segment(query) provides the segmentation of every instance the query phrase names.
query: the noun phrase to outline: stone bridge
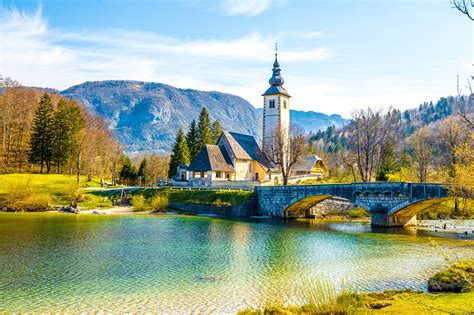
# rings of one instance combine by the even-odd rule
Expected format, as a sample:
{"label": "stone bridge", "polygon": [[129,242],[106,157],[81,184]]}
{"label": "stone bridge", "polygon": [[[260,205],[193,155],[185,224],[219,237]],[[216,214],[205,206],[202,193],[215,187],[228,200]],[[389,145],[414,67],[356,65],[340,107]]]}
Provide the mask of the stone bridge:
{"label": "stone bridge", "polygon": [[259,214],[265,216],[284,218],[304,217],[309,209],[323,200],[334,196],[349,200],[370,212],[372,226],[382,226],[387,227],[416,225],[416,214],[428,207],[446,200],[448,196],[448,189],[441,184],[425,183],[385,182],[377,182],[373,183],[329,184],[298,186],[276,186],[270,187],[260,186],[255,188]]}

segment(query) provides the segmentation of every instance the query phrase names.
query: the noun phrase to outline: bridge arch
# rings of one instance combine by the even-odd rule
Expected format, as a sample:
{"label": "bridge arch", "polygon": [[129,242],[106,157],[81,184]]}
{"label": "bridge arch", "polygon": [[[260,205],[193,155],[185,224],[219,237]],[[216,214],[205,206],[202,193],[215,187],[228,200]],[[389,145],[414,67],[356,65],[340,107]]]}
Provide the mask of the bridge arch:
{"label": "bridge arch", "polygon": [[299,217],[305,214],[307,210],[323,200],[333,197],[346,199],[367,210],[372,214],[372,226],[403,226],[413,221],[417,213],[428,207],[446,200],[448,195],[448,189],[440,184],[423,183],[385,182],[376,182],[372,183],[330,184],[299,186],[255,187],[260,215],[284,218]]}

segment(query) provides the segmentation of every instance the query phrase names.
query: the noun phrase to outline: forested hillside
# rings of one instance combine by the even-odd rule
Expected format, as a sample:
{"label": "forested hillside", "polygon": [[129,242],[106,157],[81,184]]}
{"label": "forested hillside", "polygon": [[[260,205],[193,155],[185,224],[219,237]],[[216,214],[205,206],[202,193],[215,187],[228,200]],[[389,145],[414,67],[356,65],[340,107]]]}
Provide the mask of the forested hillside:
{"label": "forested hillside", "polygon": [[396,109],[392,109],[386,112],[369,109],[354,111],[349,124],[343,128],[330,127],[323,131],[312,134],[309,139],[311,150],[322,157],[328,167],[330,180],[337,181],[433,181],[457,184],[463,187],[464,193],[473,191],[474,139],[474,93],[469,96],[453,96],[440,98],[436,103],[426,102],[414,109],[402,112]]}

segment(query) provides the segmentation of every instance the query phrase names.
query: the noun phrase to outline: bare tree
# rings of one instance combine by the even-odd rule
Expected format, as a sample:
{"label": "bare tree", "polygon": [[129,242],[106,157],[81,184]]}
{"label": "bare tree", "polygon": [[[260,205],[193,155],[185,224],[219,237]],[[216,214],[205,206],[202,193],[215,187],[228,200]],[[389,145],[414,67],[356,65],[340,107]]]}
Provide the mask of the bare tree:
{"label": "bare tree", "polygon": [[440,127],[439,132],[439,140],[440,140],[445,153],[446,158],[445,158],[447,166],[449,169],[449,173],[450,177],[455,177],[456,166],[457,162],[456,155],[456,147],[462,143],[465,138],[465,134],[462,130],[458,121],[454,116],[450,116],[444,121]]}
{"label": "bare tree", "polygon": [[409,140],[411,144],[414,151],[414,163],[416,167],[417,174],[419,182],[426,182],[430,165],[433,154],[430,141],[432,137],[431,131],[425,127],[420,129],[419,129],[413,134]]}
{"label": "bare tree", "polygon": [[471,82],[467,79],[468,86],[470,93],[468,99],[462,94],[462,90],[459,83],[459,76],[457,76],[457,99],[459,110],[459,114],[463,123],[469,128],[474,130],[474,122],[470,113],[474,108],[474,95],[472,89]]}
{"label": "bare tree", "polygon": [[[306,145],[306,137],[303,129],[295,125],[291,126],[291,132],[283,129],[280,133],[277,129],[273,131],[269,141],[265,145],[263,153],[268,161],[278,169],[282,176],[283,185],[287,185],[291,172],[292,167],[298,162],[300,161],[305,151]],[[289,143],[283,139],[287,138],[281,136],[288,132],[290,132]]]}
{"label": "bare tree", "polygon": [[117,182],[118,165],[120,163],[124,153],[124,147],[120,144],[119,143],[114,141],[112,144],[110,158],[110,162],[111,182],[113,186],[115,186]]}
{"label": "bare tree", "polygon": [[450,0],[450,1],[454,8],[458,10],[467,16],[470,20],[474,21],[474,15],[469,11],[473,9],[474,7],[474,0]]}
{"label": "bare tree", "polygon": [[352,114],[352,119],[350,124],[348,127],[349,132],[348,139],[348,146],[355,154],[357,167],[360,177],[363,182],[371,182],[374,173],[378,170],[380,157],[381,148],[385,140],[388,128],[388,123],[385,119],[381,110],[374,110],[369,108],[366,110],[355,110]]}

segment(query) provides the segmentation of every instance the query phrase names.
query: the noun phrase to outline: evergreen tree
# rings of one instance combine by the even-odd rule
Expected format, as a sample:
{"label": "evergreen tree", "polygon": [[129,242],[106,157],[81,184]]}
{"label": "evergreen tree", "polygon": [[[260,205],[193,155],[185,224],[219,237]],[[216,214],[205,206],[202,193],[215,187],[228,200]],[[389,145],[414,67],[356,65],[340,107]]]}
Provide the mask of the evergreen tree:
{"label": "evergreen tree", "polygon": [[378,181],[388,181],[389,177],[387,175],[397,170],[397,164],[395,159],[393,143],[391,141],[387,141],[383,144],[382,148],[381,157],[381,166],[376,179]]}
{"label": "evergreen tree", "polygon": [[52,145],[54,134],[54,111],[52,102],[50,96],[45,93],[41,98],[39,105],[34,117],[31,132],[29,161],[34,164],[40,164],[40,173],[42,173],[44,165],[46,166],[48,174],[50,172],[53,149]]}
{"label": "evergreen tree", "polygon": [[139,166],[138,173],[139,174],[137,174],[141,181],[141,184],[146,185],[146,184],[150,177],[148,167],[148,162],[147,158],[143,158]]}
{"label": "evergreen tree", "polygon": [[61,99],[58,103],[56,111],[54,115],[54,133],[53,138],[52,159],[57,167],[57,174],[61,173],[61,166],[65,163],[69,156],[73,141],[72,136],[71,130],[73,127],[71,123],[69,112],[70,110],[64,99]]}
{"label": "evergreen tree", "polygon": [[211,134],[213,141],[214,144],[217,144],[218,141],[222,132],[222,128],[218,120],[215,120],[212,125],[211,128]]}
{"label": "evergreen tree", "polygon": [[200,114],[198,126],[198,144],[199,152],[207,144],[212,144],[213,142],[212,136],[211,133],[209,113],[205,107],[204,106]]}
{"label": "evergreen tree", "polygon": [[126,181],[128,185],[133,183],[136,179],[137,175],[137,171],[135,166],[133,165],[131,160],[129,157],[125,157],[122,162],[122,165],[120,173],[120,177],[122,181]]}
{"label": "evergreen tree", "polygon": [[68,156],[69,160],[69,172],[72,176],[73,163],[77,165],[80,159],[80,153],[81,149],[79,136],[82,129],[85,128],[86,124],[85,118],[82,113],[81,109],[78,103],[71,99],[69,102],[68,120],[71,127],[69,130],[71,143]]}
{"label": "evergreen tree", "polygon": [[169,170],[169,178],[175,175],[177,171],[178,164],[190,164],[190,155],[183,130],[179,129],[170,159]]}
{"label": "evergreen tree", "polygon": [[191,124],[190,128],[186,136],[186,140],[190,154],[190,160],[192,160],[196,157],[199,152],[198,134],[198,130],[194,119]]}

